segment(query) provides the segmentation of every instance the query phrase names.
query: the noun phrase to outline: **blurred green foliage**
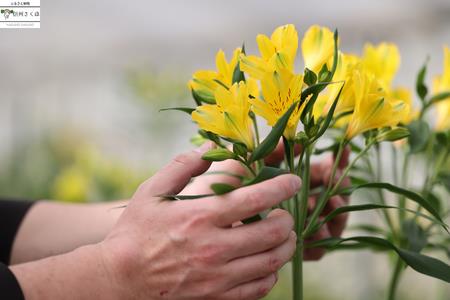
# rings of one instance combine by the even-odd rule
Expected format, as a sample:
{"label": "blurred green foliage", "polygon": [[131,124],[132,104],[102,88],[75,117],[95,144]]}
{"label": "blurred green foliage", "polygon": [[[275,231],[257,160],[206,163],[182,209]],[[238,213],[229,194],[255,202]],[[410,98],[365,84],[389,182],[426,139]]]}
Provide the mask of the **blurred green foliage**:
{"label": "blurred green foliage", "polygon": [[105,156],[91,143],[82,135],[72,130],[62,130],[49,133],[39,140],[26,140],[16,145],[11,153],[6,153],[0,163],[0,188],[2,196],[32,199],[56,199],[62,201],[78,202],[95,201],[105,201],[130,197],[140,182],[147,178],[141,172],[132,169],[115,158]]}

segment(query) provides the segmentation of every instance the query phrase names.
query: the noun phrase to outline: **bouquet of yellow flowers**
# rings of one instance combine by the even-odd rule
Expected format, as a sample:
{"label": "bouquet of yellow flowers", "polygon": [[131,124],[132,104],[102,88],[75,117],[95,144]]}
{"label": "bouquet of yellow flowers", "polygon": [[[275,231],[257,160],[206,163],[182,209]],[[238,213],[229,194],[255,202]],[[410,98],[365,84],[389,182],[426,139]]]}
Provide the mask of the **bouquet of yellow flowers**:
{"label": "bouquet of yellow flowers", "polygon": [[[306,30],[300,45],[304,68],[299,74],[295,70],[299,39],[295,25],[277,27],[270,37],[261,34],[256,37],[260,55],[248,55],[243,46],[235,51],[228,62],[223,51],[218,52],[216,58],[216,70],[203,70],[195,72],[189,86],[197,107],[183,107],[171,108],[189,113],[200,129],[195,141],[211,140],[218,146],[203,156],[204,160],[217,161],[232,159],[240,162],[249,171],[242,181],[242,185],[250,185],[287,172],[295,173],[302,178],[303,187],[295,197],[280,207],[292,213],[298,238],[298,246],[292,262],[293,300],[303,299],[303,249],[318,247],[330,250],[368,248],[396,252],[398,259],[394,269],[387,298],[393,299],[400,275],[406,266],[427,275],[450,283],[450,266],[440,260],[421,253],[424,249],[449,251],[450,240],[445,219],[448,213],[450,130],[450,51],[446,47],[444,73],[435,79],[433,95],[429,96],[425,82],[426,66],[419,72],[416,89],[422,105],[421,110],[413,107],[412,94],[407,88],[394,86],[392,82],[400,64],[400,55],[396,45],[389,43],[367,44],[361,56],[340,52],[338,32],[315,25]],[[352,228],[368,234],[342,238],[335,237],[307,243],[308,239],[329,221],[341,214],[365,210],[379,210],[386,226],[367,224],[356,225]],[[335,158],[330,177],[329,184],[314,190],[310,189],[311,158],[326,152],[332,152]],[[328,200],[335,195],[349,195],[357,190],[368,190],[373,192],[372,202],[341,207],[321,217]],[[419,191],[408,183],[408,163],[414,156],[427,162],[426,178],[423,188]],[[284,144],[285,162],[279,168],[264,166],[264,158],[274,150],[281,138]],[[394,179],[389,182],[383,180],[382,152],[389,146],[392,150]],[[345,151],[350,148],[354,156],[342,172],[336,172]],[[235,187],[218,182],[210,186],[216,195],[232,191]],[[430,107],[438,110],[438,122],[430,126],[424,119]],[[258,126],[260,117],[272,128],[265,138],[261,137]],[[315,206],[308,215],[308,199],[312,194],[319,195]],[[388,203],[385,191],[398,196],[396,203]],[[194,199],[205,195],[178,195],[172,199]],[[265,215],[256,215],[243,223],[258,221]],[[350,176],[351,186],[342,186],[343,180]],[[294,147],[301,147],[301,152],[296,158]],[[401,153],[404,157],[402,165],[397,158]],[[401,179],[397,169],[404,170]],[[442,186],[448,190],[436,192]]]}

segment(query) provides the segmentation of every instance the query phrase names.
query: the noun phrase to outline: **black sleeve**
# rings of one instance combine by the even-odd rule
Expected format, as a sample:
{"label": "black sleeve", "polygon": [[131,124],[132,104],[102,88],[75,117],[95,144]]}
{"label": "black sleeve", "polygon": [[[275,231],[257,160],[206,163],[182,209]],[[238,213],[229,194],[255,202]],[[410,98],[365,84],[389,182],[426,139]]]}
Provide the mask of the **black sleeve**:
{"label": "black sleeve", "polygon": [[17,300],[24,300],[24,296],[20,286],[16,278],[6,265],[0,263],[0,299]]}
{"label": "black sleeve", "polygon": [[0,263],[7,265],[9,264],[11,251],[15,236],[22,221],[27,212],[34,202],[29,201],[11,200],[4,200],[0,199]]}

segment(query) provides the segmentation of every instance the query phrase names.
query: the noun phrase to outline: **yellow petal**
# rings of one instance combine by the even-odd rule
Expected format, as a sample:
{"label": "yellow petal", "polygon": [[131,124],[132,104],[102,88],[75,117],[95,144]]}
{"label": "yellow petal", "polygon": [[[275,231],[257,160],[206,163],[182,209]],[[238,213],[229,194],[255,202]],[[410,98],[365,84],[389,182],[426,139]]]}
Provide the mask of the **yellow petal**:
{"label": "yellow petal", "polygon": [[396,45],[392,43],[380,43],[379,45],[375,46],[369,43],[364,46],[363,63],[364,67],[370,72],[374,74],[376,78],[382,82],[385,88],[389,88],[396,73],[397,73],[400,63],[400,54],[398,49]]}
{"label": "yellow petal", "polygon": [[266,61],[259,57],[255,56],[249,56],[241,54],[243,55],[240,56],[241,60],[241,70],[247,73],[252,77],[260,80],[265,77],[267,73],[270,73],[274,71],[272,67]]}
{"label": "yellow petal", "polygon": [[228,74],[229,73],[228,66],[225,55],[225,53],[221,50],[220,49],[216,55],[216,67],[218,71],[218,73],[224,74]]}
{"label": "yellow petal", "polygon": [[308,29],[303,38],[301,48],[302,46],[302,51],[305,67],[317,73],[318,73],[324,64],[328,62],[334,51],[334,42],[333,33],[329,29],[325,27],[321,27],[314,25]]}
{"label": "yellow petal", "polygon": [[293,62],[297,52],[298,44],[298,34],[296,29],[293,24],[290,24],[278,27],[273,33],[271,37],[271,41],[272,41],[275,47],[278,52],[283,51],[290,57]]}
{"label": "yellow petal", "polygon": [[270,39],[265,35],[261,34],[259,34],[256,39],[258,46],[260,52],[263,59],[267,61],[269,61],[274,54],[276,53],[276,49],[274,45]]}

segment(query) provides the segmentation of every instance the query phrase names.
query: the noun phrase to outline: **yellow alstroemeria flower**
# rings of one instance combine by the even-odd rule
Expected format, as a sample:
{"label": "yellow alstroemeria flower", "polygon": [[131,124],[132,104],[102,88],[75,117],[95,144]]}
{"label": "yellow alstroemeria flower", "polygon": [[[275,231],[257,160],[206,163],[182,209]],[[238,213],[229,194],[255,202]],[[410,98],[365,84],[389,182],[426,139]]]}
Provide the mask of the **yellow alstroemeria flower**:
{"label": "yellow alstroemeria flower", "polygon": [[232,139],[244,143],[250,151],[254,148],[254,143],[252,127],[252,121],[249,116],[250,108],[250,96],[249,91],[258,87],[249,87],[257,82],[252,81],[247,83],[242,82],[233,84],[229,90],[221,86],[217,88],[214,95],[217,104],[207,104],[199,106],[192,114],[192,119],[198,124],[201,129],[217,134],[220,136]]}
{"label": "yellow alstroemeria flower", "polygon": [[400,100],[389,98],[383,89],[382,84],[377,80],[373,74],[356,70],[353,76],[354,83],[353,86],[355,98],[355,108],[348,126],[346,134],[346,138],[349,140],[359,134],[372,129],[387,127],[392,127],[398,125],[409,113],[410,108],[406,103]]}
{"label": "yellow alstroemeria flower", "polygon": [[[335,73],[332,81],[335,82],[327,86],[326,90],[320,94],[313,108],[313,114],[316,119],[327,114],[332,104],[336,98],[343,84],[344,84],[342,91],[335,110],[335,115],[337,115],[354,110],[355,100],[353,85],[353,71],[360,67],[360,58],[355,55],[339,52],[338,57],[338,61]],[[349,121],[347,117],[340,119],[340,120],[336,126],[340,127],[346,124],[345,120]],[[332,58],[328,64],[331,65]]]}
{"label": "yellow alstroemeria flower", "polygon": [[419,112],[418,110],[413,108],[413,102],[412,93],[410,89],[403,87],[397,87],[389,92],[388,95],[391,98],[405,102],[405,103],[409,108],[410,106],[410,112],[409,114],[405,114],[404,118],[399,122],[405,125],[406,125],[410,123],[415,120],[419,116]]}
{"label": "yellow alstroemeria flower", "polygon": [[263,34],[259,34],[256,39],[261,56],[262,57],[241,55],[242,64],[241,69],[254,78],[258,79],[262,79],[266,73],[273,72],[282,68],[286,68],[292,72],[293,72],[294,64],[298,46],[298,34],[294,25],[288,24],[275,29],[270,38]]}
{"label": "yellow alstroemeria flower", "polygon": [[366,71],[370,72],[382,83],[385,90],[389,90],[391,87],[392,81],[394,77],[397,72],[400,65],[400,54],[398,48],[395,44],[391,43],[387,43],[383,42],[376,46],[369,43],[365,44],[362,60],[364,67]]}
{"label": "yellow alstroemeria flower", "polygon": [[[274,126],[275,124],[291,106],[295,102],[299,100],[301,94],[303,83],[303,76],[294,74],[289,69],[283,69],[271,73],[267,73],[261,81],[262,99],[253,98],[249,101],[253,106],[252,110],[258,115],[264,118],[267,122],[269,126]],[[299,108],[295,109],[290,118],[284,132],[284,136],[291,141],[295,135],[300,116],[305,104],[303,103]]]}
{"label": "yellow alstroemeria flower", "polygon": [[221,49],[216,55],[216,65],[217,71],[209,70],[200,70],[194,73],[193,78],[189,83],[189,87],[194,90],[198,94],[209,102],[213,104],[215,100],[214,97],[215,90],[222,84],[228,88],[230,88],[232,84],[233,74],[235,68],[239,61],[239,57],[241,53],[241,48],[234,49],[233,55],[230,61],[231,62],[227,62],[225,54]]}
{"label": "yellow alstroemeria flower", "polygon": [[322,27],[315,25],[309,28],[303,37],[301,46],[305,67],[313,71],[317,74],[323,66],[323,65],[327,63],[333,55],[334,51],[334,35],[332,31],[326,27]]}
{"label": "yellow alstroemeria flower", "polygon": [[[444,49],[444,62],[443,71],[442,75],[435,77],[433,83],[433,92],[435,93],[450,92],[450,51],[449,47],[445,46]],[[436,125],[436,130],[445,130],[450,129],[450,97],[436,103],[436,106],[438,117]]]}

